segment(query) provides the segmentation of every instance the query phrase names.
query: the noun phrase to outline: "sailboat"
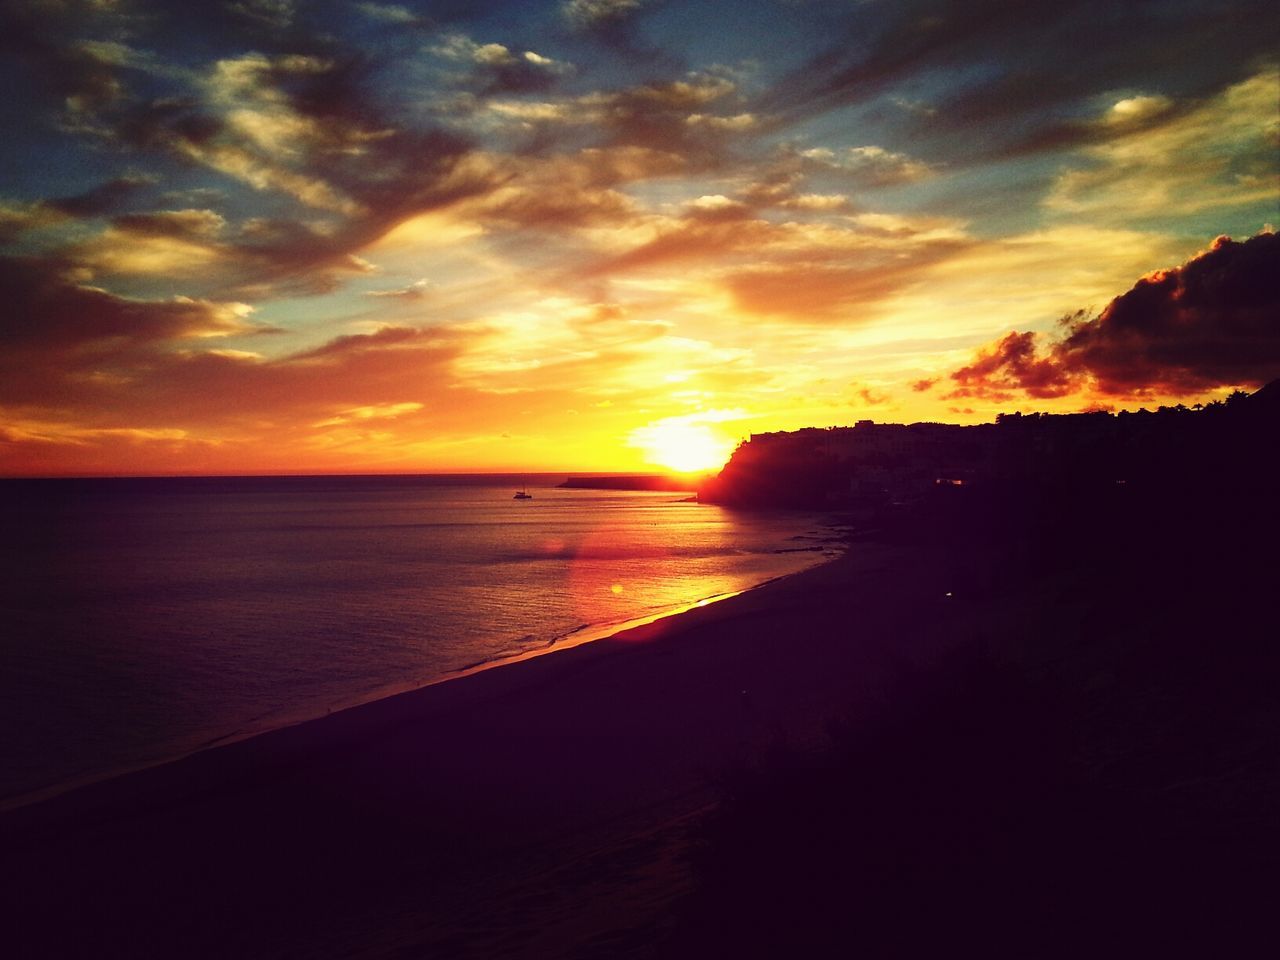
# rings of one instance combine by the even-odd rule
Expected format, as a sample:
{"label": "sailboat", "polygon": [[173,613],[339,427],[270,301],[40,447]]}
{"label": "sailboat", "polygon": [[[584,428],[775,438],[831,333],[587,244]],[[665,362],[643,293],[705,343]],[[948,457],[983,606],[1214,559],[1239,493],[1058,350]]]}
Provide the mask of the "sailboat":
{"label": "sailboat", "polygon": [[517,489],[512,499],[521,500],[533,499],[533,495],[527,492],[527,480],[518,491]]}

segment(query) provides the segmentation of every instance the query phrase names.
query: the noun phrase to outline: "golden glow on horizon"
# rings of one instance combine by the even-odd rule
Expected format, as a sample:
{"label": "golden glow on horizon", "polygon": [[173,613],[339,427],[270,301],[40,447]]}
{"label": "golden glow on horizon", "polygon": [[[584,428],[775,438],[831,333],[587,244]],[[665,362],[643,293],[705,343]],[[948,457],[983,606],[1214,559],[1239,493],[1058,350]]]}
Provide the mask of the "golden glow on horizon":
{"label": "golden glow on horizon", "polygon": [[685,422],[673,419],[650,424],[637,429],[633,434],[633,442],[644,450],[649,462],[683,473],[696,473],[717,470],[727,461],[736,443],[706,424]]}

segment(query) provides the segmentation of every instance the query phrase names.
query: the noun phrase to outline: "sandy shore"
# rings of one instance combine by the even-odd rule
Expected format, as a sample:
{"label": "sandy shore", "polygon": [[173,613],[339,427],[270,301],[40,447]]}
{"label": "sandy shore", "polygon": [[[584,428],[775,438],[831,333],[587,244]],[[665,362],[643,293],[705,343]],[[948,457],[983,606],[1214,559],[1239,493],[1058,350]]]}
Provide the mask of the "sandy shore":
{"label": "sandy shore", "polygon": [[134,955],[341,955],[383,955],[414,944],[442,955],[543,956],[596,935],[660,923],[664,905],[681,891],[681,867],[672,856],[686,822],[713,801],[723,778],[779,742],[798,744],[821,741],[824,725],[879,688],[883,673],[937,652],[939,618],[960,575],[940,556],[913,549],[856,544],[844,558],[724,601],[584,645],[439,684],[90,787],[5,815],[0,823],[13,889],[6,897],[30,955],[61,955],[78,948]]}

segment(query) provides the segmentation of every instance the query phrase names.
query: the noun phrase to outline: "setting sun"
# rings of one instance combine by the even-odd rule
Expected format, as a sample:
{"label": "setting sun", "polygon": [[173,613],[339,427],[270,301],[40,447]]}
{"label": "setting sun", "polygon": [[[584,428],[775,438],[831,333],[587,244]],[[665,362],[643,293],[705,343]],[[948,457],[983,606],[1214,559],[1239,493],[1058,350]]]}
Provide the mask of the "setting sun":
{"label": "setting sun", "polygon": [[633,443],[644,451],[649,462],[680,472],[691,473],[717,470],[727,461],[736,443],[719,433],[712,426],[673,419],[657,422],[637,429],[633,435]]}

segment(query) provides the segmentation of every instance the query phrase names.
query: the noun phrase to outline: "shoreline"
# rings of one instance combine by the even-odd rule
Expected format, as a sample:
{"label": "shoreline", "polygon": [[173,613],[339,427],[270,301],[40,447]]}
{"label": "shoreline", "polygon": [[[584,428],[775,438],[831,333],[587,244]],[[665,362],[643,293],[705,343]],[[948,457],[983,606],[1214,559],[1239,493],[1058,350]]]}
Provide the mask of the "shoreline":
{"label": "shoreline", "polygon": [[776,575],[741,589],[713,595],[673,606],[657,612],[613,622],[583,625],[533,648],[480,661],[423,681],[417,680],[383,686],[327,706],[324,713],[284,714],[261,726],[239,729],[204,742],[190,749],[99,774],[94,774],[0,800],[0,820],[11,814],[115,781],[187,761],[194,757],[323,720],[399,697],[590,644],[614,639],[620,635],[658,622],[675,619],[697,610],[753,592],[841,560],[849,547],[846,540],[833,555],[824,547],[804,548],[818,557],[814,562],[796,571]]}
{"label": "shoreline", "polygon": [[[10,865],[4,899],[16,942],[43,945],[49,936],[79,941],[55,951],[32,948],[27,955],[119,954],[132,956],[277,956],[269,944],[288,941],[303,955],[386,956],[397,952],[368,946],[385,938],[415,942],[413,955],[538,957],[563,955],[564,943],[544,943],[619,915],[651,918],[691,883],[684,854],[690,831],[721,794],[726,778],[785,744],[814,748],[865,694],[866,680],[933,653],[937,638],[914,625],[935,622],[937,599],[956,574],[933,550],[855,540],[843,555],[733,596],[568,648],[411,691],[91,785],[0,814],[0,842]],[[489,937],[509,938],[527,929],[530,945],[514,951]],[[72,929],[58,920],[71,903],[80,916]],[[599,914],[582,910],[583,897],[610,907]],[[877,636],[907,637],[887,650]],[[532,891],[552,898],[525,909]]]}

